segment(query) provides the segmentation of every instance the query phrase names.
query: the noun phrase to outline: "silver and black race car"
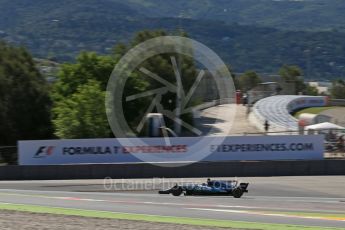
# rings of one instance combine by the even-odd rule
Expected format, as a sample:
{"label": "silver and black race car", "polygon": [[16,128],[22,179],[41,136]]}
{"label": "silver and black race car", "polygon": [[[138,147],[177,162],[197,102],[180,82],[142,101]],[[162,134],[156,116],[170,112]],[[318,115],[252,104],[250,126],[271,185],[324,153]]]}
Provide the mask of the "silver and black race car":
{"label": "silver and black race car", "polygon": [[199,184],[176,185],[168,190],[163,190],[159,191],[159,194],[171,194],[174,196],[179,196],[183,194],[187,196],[189,195],[212,196],[222,195],[224,196],[228,195],[236,198],[240,198],[243,194],[248,192],[247,188],[250,183],[240,183],[236,180],[227,181],[221,180],[213,180],[207,179],[207,183]]}

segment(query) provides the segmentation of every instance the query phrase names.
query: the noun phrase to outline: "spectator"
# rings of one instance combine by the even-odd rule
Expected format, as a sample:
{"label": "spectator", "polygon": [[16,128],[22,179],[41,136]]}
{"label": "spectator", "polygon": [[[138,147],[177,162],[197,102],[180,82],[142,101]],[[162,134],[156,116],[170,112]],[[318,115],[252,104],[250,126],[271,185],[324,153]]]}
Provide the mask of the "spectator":
{"label": "spectator", "polygon": [[242,102],[243,106],[247,105],[248,101],[248,97],[246,93],[244,93],[242,97]]}
{"label": "spectator", "polygon": [[269,120],[265,120],[264,126],[265,132],[268,132],[269,130],[270,125],[268,121]]}
{"label": "spectator", "polygon": [[339,137],[337,143],[337,147],[339,151],[343,151],[345,150],[344,146],[345,148],[345,140],[344,135],[340,136]]}

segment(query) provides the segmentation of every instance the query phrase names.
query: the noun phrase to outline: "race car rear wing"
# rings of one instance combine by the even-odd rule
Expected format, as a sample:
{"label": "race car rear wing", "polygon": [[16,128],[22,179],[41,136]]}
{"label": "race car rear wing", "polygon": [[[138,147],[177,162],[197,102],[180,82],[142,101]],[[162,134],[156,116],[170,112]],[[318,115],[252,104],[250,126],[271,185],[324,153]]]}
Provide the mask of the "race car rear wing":
{"label": "race car rear wing", "polygon": [[247,188],[249,184],[250,183],[240,183],[240,187],[244,192],[248,192]]}

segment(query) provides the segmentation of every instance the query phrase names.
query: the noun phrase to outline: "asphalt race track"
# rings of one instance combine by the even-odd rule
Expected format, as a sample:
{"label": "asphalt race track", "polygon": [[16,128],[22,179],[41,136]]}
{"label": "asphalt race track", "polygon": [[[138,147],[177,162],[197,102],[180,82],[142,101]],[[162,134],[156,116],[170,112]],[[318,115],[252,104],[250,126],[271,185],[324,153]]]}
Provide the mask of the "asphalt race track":
{"label": "asphalt race track", "polygon": [[[156,190],[181,181],[180,179],[125,180],[105,180],[84,180],[62,181],[22,181],[0,182],[0,203],[28,204],[35,205],[105,211],[170,216],[216,219],[270,223],[278,223],[299,225],[345,228],[345,176],[320,176],[316,177],[278,177],[256,178],[241,178],[242,182],[249,181],[249,193],[244,195],[240,200],[230,197],[206,197],[186,196],[174,197],[170,195],[158,195]],[[188,182],[200,182],[206,179],[184,179]]]}

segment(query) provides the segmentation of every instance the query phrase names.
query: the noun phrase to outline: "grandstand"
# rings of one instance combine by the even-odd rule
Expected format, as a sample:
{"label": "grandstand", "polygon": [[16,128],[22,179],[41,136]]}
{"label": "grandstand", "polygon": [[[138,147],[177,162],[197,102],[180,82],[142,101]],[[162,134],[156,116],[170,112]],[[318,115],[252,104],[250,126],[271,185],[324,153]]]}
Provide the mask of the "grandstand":
{"label": "grandstand", "polygon": [[299,109],[310,107],[326,106],[328,102],[326,97],[318,96],[311,96],[289,95],[276,95],[278,96],[273,96],[262,99],[255,103],[253,107],[249,118],[252,123],[256,125],[259,130],[264,131],[263,123],[267,120],[270,125],[270,131],[276,132],[291,131],[298,131],[298,120],[290,114]]}

